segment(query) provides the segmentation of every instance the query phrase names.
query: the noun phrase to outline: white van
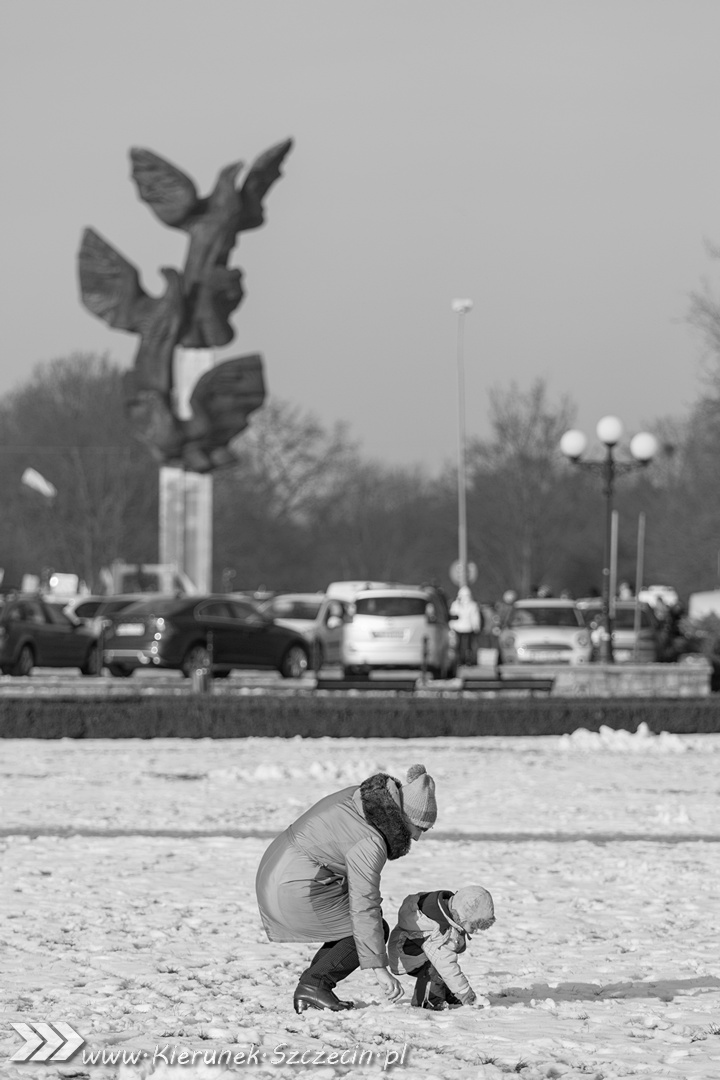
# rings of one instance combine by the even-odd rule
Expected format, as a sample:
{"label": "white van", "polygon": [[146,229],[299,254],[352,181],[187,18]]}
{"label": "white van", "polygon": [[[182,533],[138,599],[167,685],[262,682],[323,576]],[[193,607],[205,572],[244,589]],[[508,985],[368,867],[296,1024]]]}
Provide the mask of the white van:
{"label": "white van", "polygon": [[432,586],[384,586],[358,591],[348,608],[341,646],[341,663],[346,677],[376,669],[425,669],[436,678],[454,678],[457,672],[457,655],[454,634],[451,630],[448,603],[442,591]]}

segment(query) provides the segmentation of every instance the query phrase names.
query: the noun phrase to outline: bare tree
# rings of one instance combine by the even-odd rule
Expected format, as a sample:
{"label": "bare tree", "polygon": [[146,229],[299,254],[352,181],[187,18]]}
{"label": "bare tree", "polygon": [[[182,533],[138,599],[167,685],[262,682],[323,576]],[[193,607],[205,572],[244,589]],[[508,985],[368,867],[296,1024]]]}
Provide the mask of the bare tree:
{"label": "bare tree", "polygon": [[[117,556],[136,561],[154,561],[157,557],[157,471],[131,433],[122,410],[121,371],[105,356],[79,354],[38,365],[26,385],[4,397],[0,407],[0,450],[5,461],[0,490],[9,513],[15,542],[14,562],[21,561],[28,573],[47,567],[77,574],[92,586],[97,580],[99,569]],[[21,488],[21,475],[28,466],[35,468],[58,489],[52,502]]]}
{"label": "bare tree", "polygon": [[493,388],[490,393],[493,439],[471,443],[468,453],[468,472],[472,482],[467,506],[471,547],[484,558],[496,596],[509,586],[526,596],[533,586],[551,578],[557,587],[562,585],[563,568],[559,555],[558,541],[566,529],[567,503],[563,496],[558,446],[562,435],[573,424],[575,407],[566,396],[556,404],[549,402],[546,381],[538,379],[524,392],[513,382],[508,389]]}

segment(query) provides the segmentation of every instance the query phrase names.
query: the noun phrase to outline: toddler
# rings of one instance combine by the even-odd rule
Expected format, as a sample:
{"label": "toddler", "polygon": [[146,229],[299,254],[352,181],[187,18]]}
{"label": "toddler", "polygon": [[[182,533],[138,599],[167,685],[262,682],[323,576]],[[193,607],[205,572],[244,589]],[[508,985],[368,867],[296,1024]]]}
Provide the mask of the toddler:
{"label": "toddler", "polygon": [[458,955],[464,952],[472,933],[487,930],[495,921],[493,900],[489,892],[481,886],[465,886],[454,892],[446,890],[412,894],[406,897],[399,910],[397,923],[388,940],[388,952],[391,970],[396,974],[407,974],[417,979],[411,1005],[423,1008],[442,1009],[454,1005],[471,1005],[478,1000],[459,964]]}

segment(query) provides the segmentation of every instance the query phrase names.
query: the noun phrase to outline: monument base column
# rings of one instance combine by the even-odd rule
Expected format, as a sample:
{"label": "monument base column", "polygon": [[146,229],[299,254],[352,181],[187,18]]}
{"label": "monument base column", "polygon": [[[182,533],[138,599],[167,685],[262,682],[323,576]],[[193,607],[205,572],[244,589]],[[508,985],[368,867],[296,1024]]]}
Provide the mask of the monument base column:
{"label": "monument base column", "polygon": [[204,593],[212,591],[212,475],[188,472],[183,469],[163,466],[160,470],[159,488],[160,502],[160,562],[174,565],[188,577],[198,591]]}
{"label": "monument base column", "polygon": [[[161,562],[174,564],[188,577],[200,593],[212,592],[212,474],[201,474],[170,466],[161,466],[159,478],[159,556]],[[178,348],[175,353],[173,378],[176,415],[181,419],[188,419],[191,415],[189,400],[198,378],[215,364],[214,350],[208,349],[188,349]]]}

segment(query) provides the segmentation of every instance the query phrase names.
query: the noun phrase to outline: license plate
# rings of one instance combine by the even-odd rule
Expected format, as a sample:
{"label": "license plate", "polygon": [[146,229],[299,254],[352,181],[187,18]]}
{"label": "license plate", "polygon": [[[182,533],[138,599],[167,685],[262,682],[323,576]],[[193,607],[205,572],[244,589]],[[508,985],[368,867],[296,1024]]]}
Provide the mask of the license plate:
{"label": "license plate", "polygon": [[377,639],[381,639],[404,640],[405,636],[404,631],[398,630],[390,630],[388,631],[373,631],[372,637]]}
{"label": "license plate", "polygon": [[115,630],[117,636],[138,636],[143,634],[145,630],[144,624],[140,623],[120,623]]}
{"label": "license plate", "polygon": [[568,653],[566,652],[555,650],[528,650],[527,654],[529,658],[539,661],[559,662],[567,659]]}

